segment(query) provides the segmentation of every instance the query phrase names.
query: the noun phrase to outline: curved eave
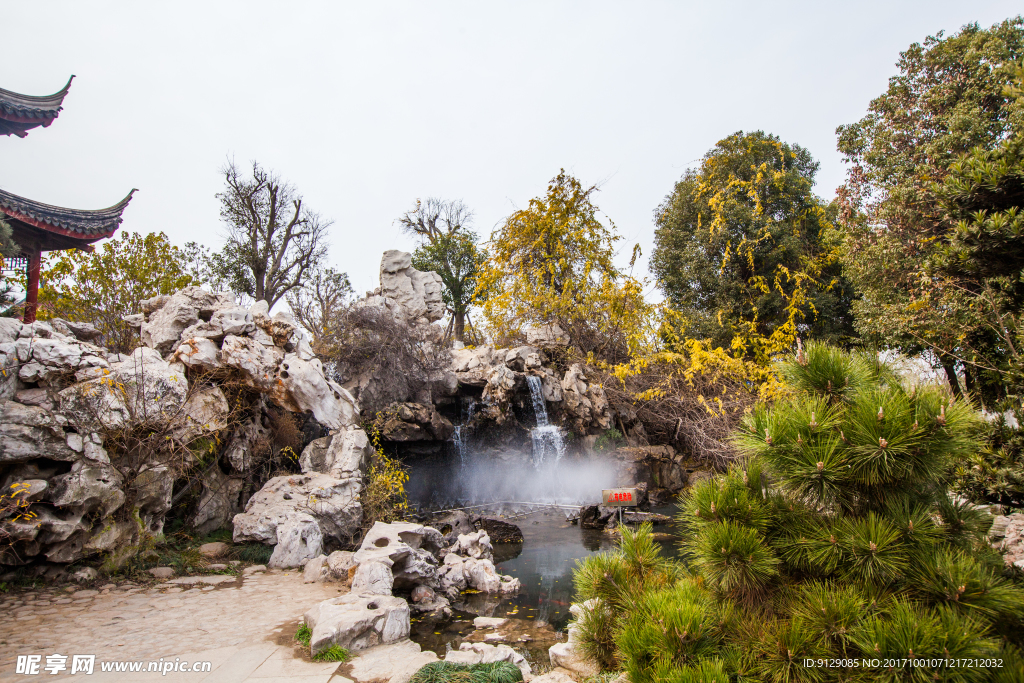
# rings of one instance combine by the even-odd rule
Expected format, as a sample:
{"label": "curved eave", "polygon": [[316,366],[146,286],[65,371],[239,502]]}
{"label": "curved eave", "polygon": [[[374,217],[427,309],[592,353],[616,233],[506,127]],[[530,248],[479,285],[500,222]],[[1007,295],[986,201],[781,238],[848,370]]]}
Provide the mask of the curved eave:
{"label": "curved eave", "polygon": [[123,220],[122,213],[137,190],[133,189],[127,196],[115,205],[103,209],[93,210],[79,210],[53,206],[30,200],[0,190],[0,212],[15,220],[44,231],[64,236],[86,244],[110,237],[116,232]]}
{"label": "curved eave", "polygon": [[23,124],[10,126],[11,131],[6,134],[14,134],[24,137],[24,131],[40,125],[44,127],[49,126],[62,109],[62,102],[70,88],[74,75],[72,75],[66,85],[59,91],[51,95],[43,96],[31,96],[0,89],[0,120],[13,124]]}

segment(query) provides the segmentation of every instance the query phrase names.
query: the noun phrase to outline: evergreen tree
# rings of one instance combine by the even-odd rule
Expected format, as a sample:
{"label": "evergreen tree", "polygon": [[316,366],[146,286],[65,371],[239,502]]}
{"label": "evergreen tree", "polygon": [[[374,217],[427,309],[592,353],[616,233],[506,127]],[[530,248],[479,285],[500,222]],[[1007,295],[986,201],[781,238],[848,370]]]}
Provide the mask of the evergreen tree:
{"label": "evergreen tree", "polygon": [[[614,659],[635,683],[692,680],[780,681],[917,680],[979,681],[1015,679],[1024,666],[1017,649],[1024,639],[1023,592],[1004,571],[1002,557],[986,543],[991,516],[950,498],[948,474],[952,462],[977,448],[978,413],[966,402],[935,386],[904,387],[890,370],[869,357],[849,354],[823,344],[811,344],[779,368],[793,394],[773,405],[760,404],[746,416],[735,440],[747,459],[723,476],[699,482],[681,498],[679,518],[691,575],[666,586],[626,588],[620,575],[599,566],[608,559],[588,559],[577,573],[578,600],[609,594],[591,585],[606,582],[630,597],[629,616],[613,624]],[[1003,668],[923,665],[921,659],[991,658],[1002,659]],[[892,660],[891,666],[807,667],[805,659]],[[621,553],[629,553],[626,532]],[[582,587],[578,577],[591,576]]]}

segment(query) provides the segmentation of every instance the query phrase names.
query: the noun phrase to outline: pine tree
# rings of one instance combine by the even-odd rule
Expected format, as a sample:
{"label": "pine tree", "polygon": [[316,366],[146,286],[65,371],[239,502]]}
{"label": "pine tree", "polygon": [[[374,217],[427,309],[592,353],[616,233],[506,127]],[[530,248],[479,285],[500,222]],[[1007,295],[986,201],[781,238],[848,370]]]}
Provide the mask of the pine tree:
{"label": "pine tree", "polygon": [[[1018,652],[1024,635],[1024,592],[1004,570],[1001,556],[986,543],[991,516],[949,496],[951,463],[978,448],[979,416],[971,405],[936,386],[904,386],[890,370],[871,357],[846,353],[826,345],[812,344],[778,369],[792,392],[774,405],[761,404],[745,416],[734,442],[747,459],[723,475],[696,484],[681,498],[679,516],[690,574],[662,587],[623,586],[624,577],[606,571],[602,576],[630,598],[629,616],[615,624],[615,659],[634,683],[693,680],[707,666],[706,680],[717,680],[717,667],[733,681],[951,680],[955,681],[1010,680],[1024,665]],[[890,668],[821,668],[804,666],[805,659],[899,660]],[[1002,658],[1004,670],[959,666],[919,666],[920,659],[973,658]],[[597,559],[584,564],[592,584],[602,582]]]}

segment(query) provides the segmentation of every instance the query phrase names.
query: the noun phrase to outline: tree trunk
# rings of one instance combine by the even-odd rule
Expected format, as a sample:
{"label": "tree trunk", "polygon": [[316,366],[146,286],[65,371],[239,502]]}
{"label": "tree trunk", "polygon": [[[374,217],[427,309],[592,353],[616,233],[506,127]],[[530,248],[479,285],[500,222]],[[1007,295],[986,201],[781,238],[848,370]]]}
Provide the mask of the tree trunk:
{"label": "tree trunk", "polygon": [[460,342],[464,342],[465,316],[465,311],[457,311],[454,316],[454,339]]}
{"label": "tree trunk", "polygon": [[955,361],[949,357],[944,357],[941,362],[954,397],[960,397],[961,393],[958,376],[956,372]]}

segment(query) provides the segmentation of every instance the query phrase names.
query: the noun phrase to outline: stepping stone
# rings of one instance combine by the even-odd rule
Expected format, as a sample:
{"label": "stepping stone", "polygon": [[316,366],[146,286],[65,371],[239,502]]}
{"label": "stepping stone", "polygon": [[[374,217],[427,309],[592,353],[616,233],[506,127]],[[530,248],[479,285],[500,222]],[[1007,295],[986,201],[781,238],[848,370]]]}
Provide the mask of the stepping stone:
{"label": "stepping stone", "polygon": [[213,542],[204,544],[199,547],[199,551],[204,557],[211,558],[221,557],[229,551],[230,547],[227,543],[221,542]]}
{"label": "stepping stone", "polygon": [[474,627],[479,629],[486,628],[497,628],[503,625],[508,621],[504,618],[480,617],[476,617],[473,621]]}

